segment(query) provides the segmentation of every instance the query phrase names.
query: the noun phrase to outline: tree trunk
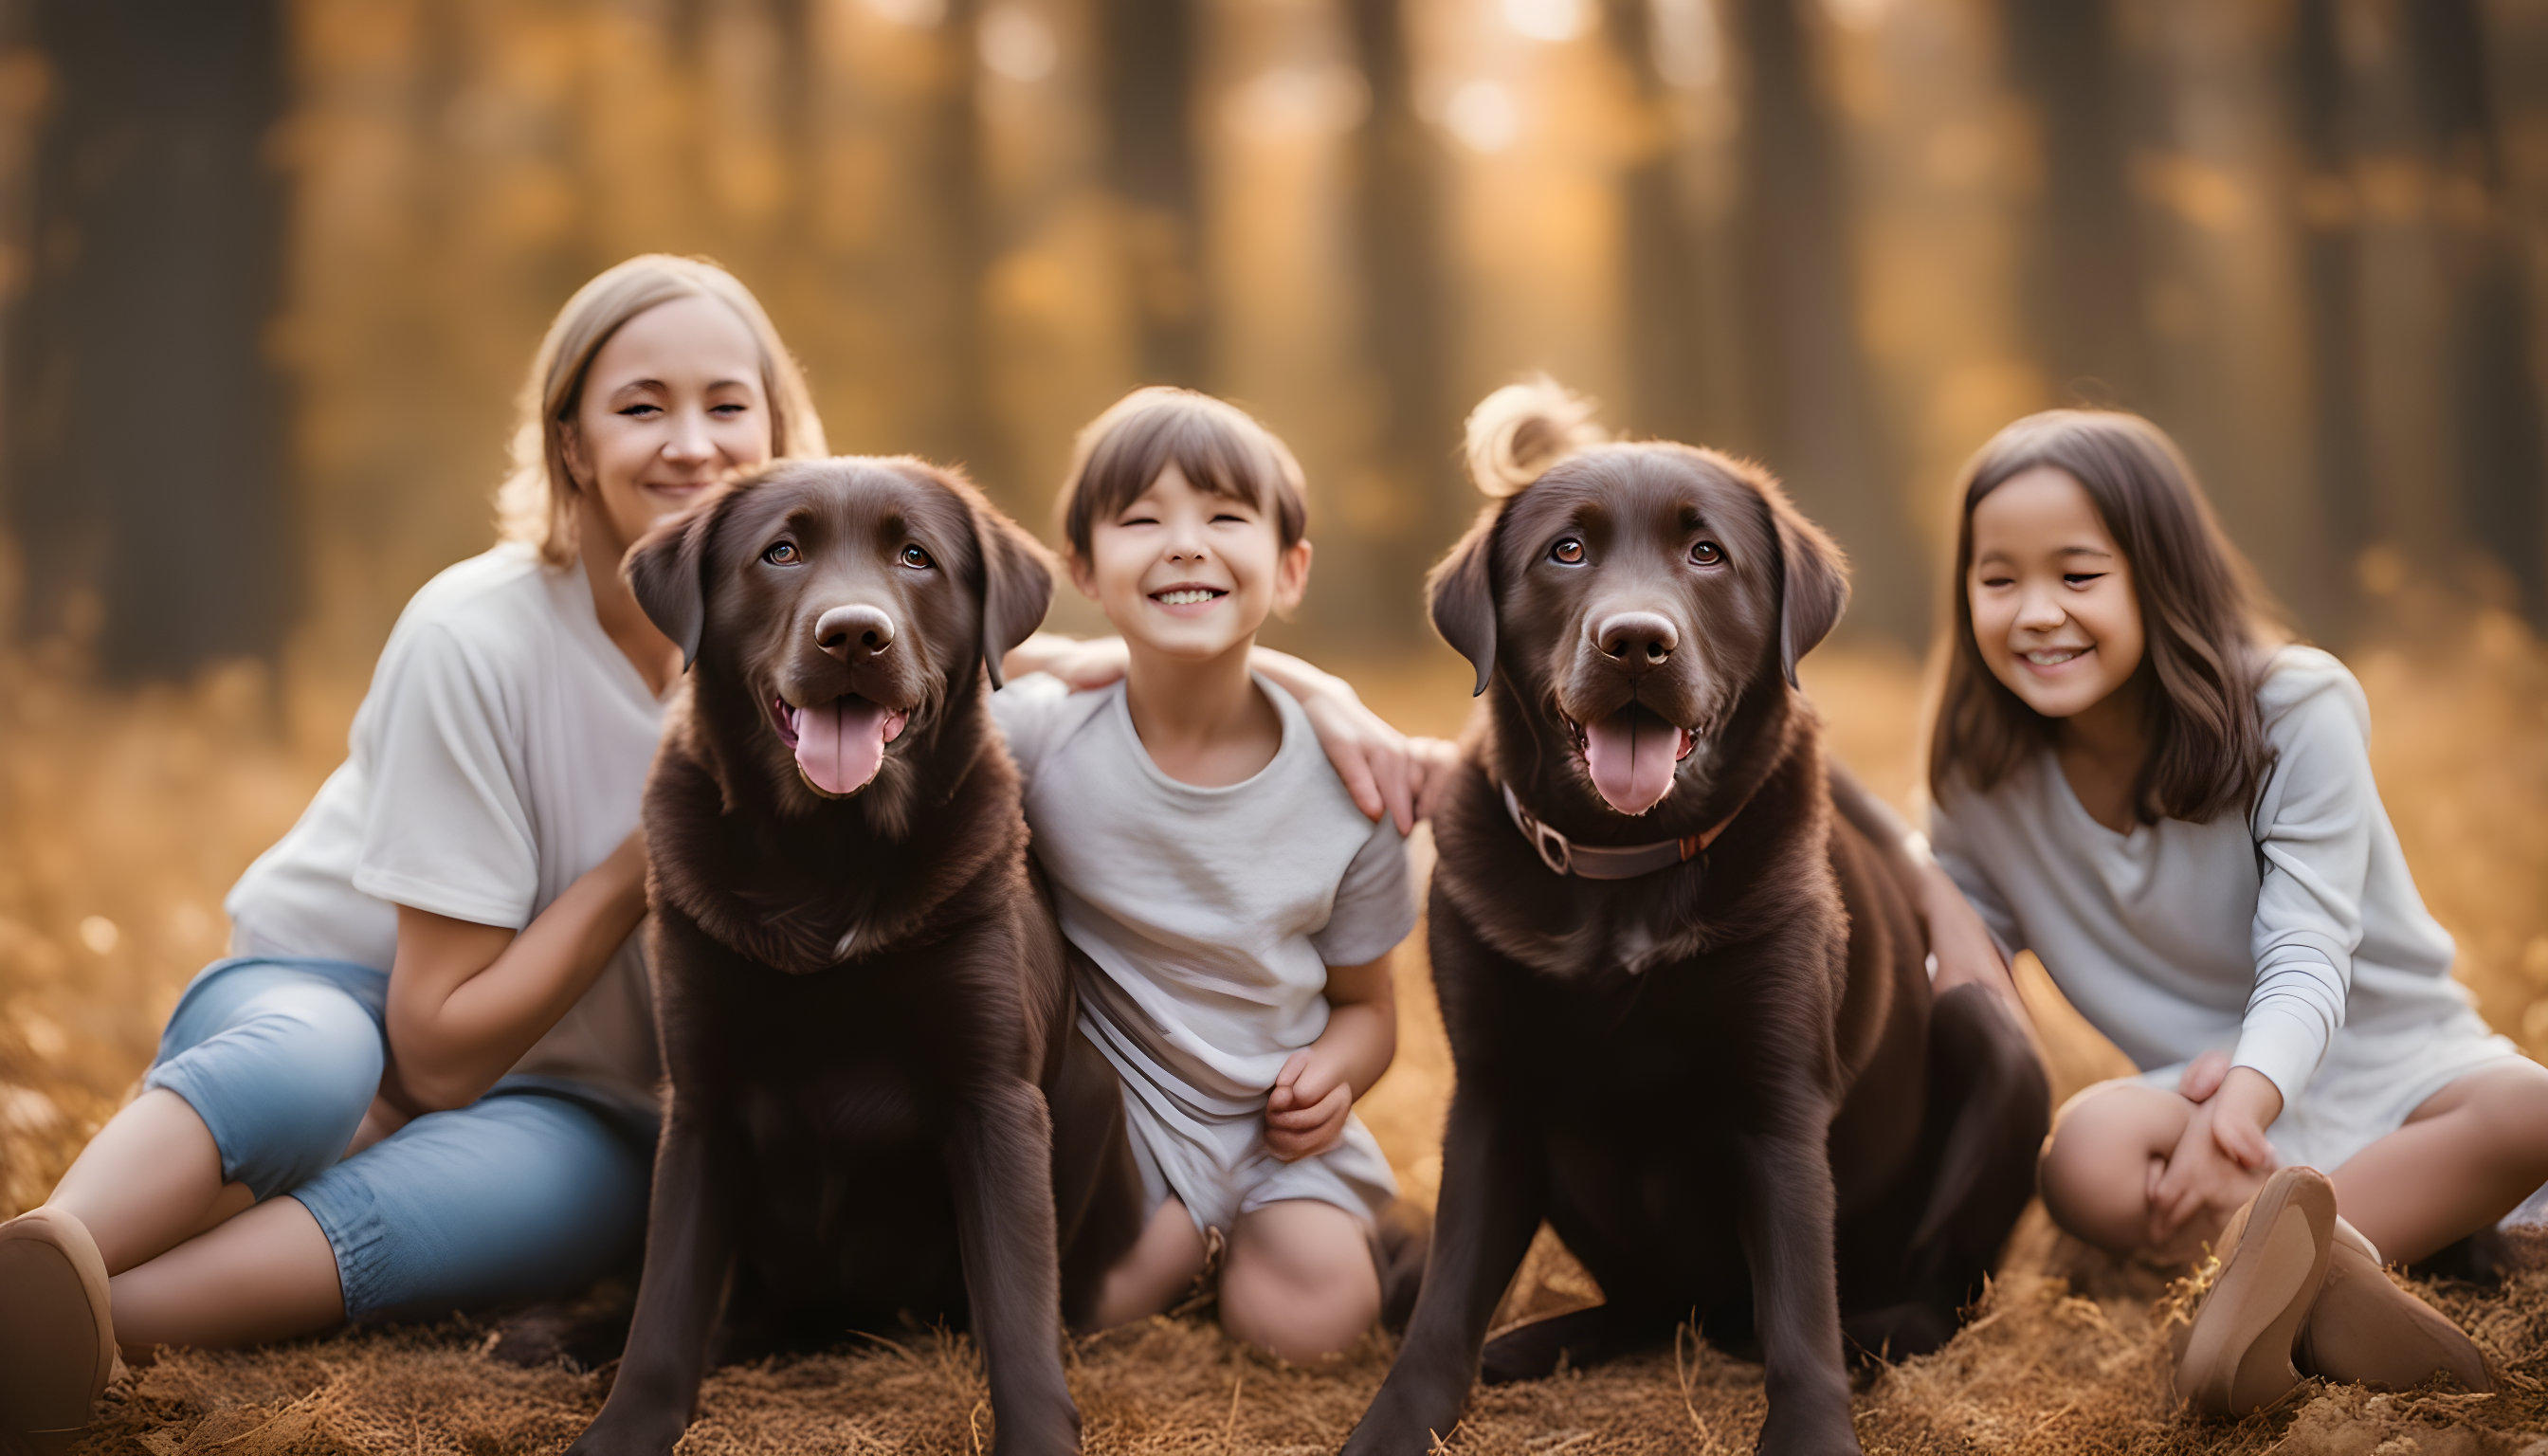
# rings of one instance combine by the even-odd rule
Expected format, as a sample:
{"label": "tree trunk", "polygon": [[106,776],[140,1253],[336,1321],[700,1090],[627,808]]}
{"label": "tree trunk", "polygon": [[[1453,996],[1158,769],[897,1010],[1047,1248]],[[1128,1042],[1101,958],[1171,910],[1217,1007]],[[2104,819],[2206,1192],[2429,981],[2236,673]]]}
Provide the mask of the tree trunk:
{"label": "tree trunk", "polygon": [[1739,0],[1735,30],[1750,63],[1742,127],[1742,195],[1738,246],[1747,285],[1741,332],[1755,366],[1761,448],[1806,513],[1828,528],[1852,558],[1854,605],[1847,626],[1915,646],[1925,640],[1929,621],[1924,554],[1880,434],[1860,337],[1848,185],[1834,127],[1817,96],[1808,35],[1796,0]]}
{"label": "tree trunk", "polygon": [[1138,376],[1142,383],[1203,387],[1207,358],[1197,184],[1191,118],[1197,40],[1192,0],[1098,0],[1110,182],[1121,209],[1137,322]]}
{"label": "tree trunk", "polygon": [[267,136],[286,106],[285,38],[276,5],[256,0],[35,0],[30,38],[50,64],[53,98],[37,148],[31,212],[32,267],[12,318],[4,443],[9,517],[27,565],[28,626],[35,635],[94,635],[99,662],[115,676],[181,676],[218,659],[275,652],[297,594],[277,376],[265,358],[265,331],[280,299],[283,192],[267,157]]}

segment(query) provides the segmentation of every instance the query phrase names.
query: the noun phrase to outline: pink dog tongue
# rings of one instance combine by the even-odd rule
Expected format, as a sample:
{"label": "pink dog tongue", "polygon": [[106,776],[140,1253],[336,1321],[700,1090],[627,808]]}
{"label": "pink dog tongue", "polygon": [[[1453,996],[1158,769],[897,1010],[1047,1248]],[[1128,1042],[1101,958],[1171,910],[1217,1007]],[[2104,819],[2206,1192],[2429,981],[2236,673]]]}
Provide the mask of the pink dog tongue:
{"label": "pink dog tongue", "polygon": [[864,787],[878,773],[885,744],[886,711],[881,705],[853,694],[799,711],[796,721],[796,759],[807,779],[826,792],[845,795]]}
{"label": "pink dog tongue", "polygon": [[1680,734],[1672,724],[1631,704],[1605,719],[1584,724],[1587,764],[1595,788],[1613,809],[1628,815],[1643,815],[1664,797],[1673,782]]}

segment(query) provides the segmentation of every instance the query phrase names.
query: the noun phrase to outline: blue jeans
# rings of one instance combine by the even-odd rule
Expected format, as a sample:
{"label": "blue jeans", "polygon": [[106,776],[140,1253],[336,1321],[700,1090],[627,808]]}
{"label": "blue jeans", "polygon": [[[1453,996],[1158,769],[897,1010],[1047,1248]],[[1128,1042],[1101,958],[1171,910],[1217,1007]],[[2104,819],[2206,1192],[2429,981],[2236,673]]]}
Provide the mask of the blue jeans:
{"label": "blue jeans", "polygon": [[446,1314],[458,1308],[578,1288],[631,1256],[640,1246],[649,1192],[653,1131],[644,1112],[598,1088],[561,1079],[511,1077],[470,1107],[423,1115],[351,1158],[341,1156],[378,1089],[386,1058],[385,973],[350,962],[295,957],[256,957],[216,961],[191,982],[169,1022],[144,1086],[175,1091],[204,1119],[220,1151],[224,1181],[245,1183],[260,1202],[279,1193],[299,1200],[316,1219],[335,1254],[348,1319]]}

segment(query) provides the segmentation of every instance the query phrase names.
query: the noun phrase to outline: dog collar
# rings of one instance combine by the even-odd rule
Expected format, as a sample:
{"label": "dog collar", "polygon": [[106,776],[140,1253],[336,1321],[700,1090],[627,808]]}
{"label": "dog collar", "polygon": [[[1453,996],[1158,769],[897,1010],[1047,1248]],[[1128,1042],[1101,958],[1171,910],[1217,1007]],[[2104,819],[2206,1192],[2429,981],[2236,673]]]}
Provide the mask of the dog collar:
{"label": "dog collar", "polygon": [[1698,859],[1731,822],[1733,815],[1702,833],[1645,845],[1618,847],[1578,845],[1531,814],[1521,804],[1509,784],[1500,783],[1503,801],[1513,823],[1533,846],[1545,864],[1557,874],[1599,880],[1625,880]]}

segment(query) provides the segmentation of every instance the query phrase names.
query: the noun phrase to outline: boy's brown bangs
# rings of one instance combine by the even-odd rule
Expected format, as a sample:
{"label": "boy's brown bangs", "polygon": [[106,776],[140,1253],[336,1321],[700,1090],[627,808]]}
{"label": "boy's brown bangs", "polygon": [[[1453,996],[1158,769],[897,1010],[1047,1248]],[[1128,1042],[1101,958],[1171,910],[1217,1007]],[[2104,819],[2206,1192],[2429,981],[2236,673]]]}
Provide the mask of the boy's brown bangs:
{"label": "boy's brown bangs", "polygon": [[1168,466],[1174,465],[1192,488],[1208,496],[1244,503],[1275,518],[1281,543],[1286,549],[1306,536],[1306,508],[1300,469],[1288,450],[1256,421],[1224,402],[1182,390],[1146,389],[1134,394],[1099,417],[1082,436],[1080,456],[1061,497],[1062,532],[1073,551],[1084,557],[1090,552],[1094,522],[1118,513],[1139,498]]}

